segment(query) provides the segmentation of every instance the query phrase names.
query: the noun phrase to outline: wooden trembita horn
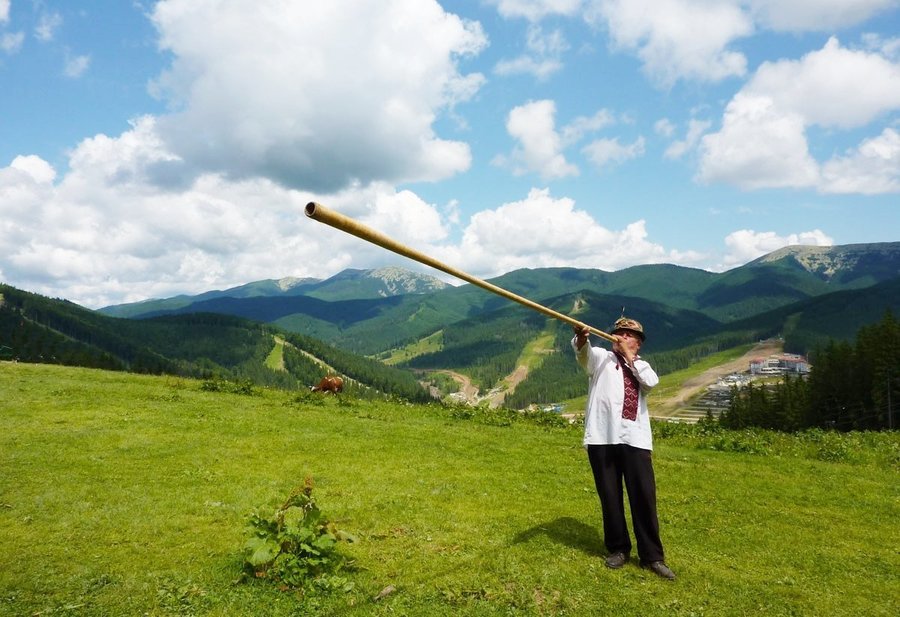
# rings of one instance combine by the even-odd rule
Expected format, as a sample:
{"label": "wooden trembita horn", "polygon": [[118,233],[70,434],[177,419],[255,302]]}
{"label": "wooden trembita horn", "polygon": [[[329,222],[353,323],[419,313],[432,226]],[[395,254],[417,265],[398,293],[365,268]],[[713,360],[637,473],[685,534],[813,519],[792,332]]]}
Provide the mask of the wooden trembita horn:
{"label": "wooden trembita horn", "polygon": [[617,341],[616,337],[542,305],[497,286],[446,264],[417,250],[411,248],[353,219],[314,202],[309,202],[304,209],[308,217],[391,251],[429,266],[544,314],[569,324],[578,329],[587,328],[591,333],[613,342]]}

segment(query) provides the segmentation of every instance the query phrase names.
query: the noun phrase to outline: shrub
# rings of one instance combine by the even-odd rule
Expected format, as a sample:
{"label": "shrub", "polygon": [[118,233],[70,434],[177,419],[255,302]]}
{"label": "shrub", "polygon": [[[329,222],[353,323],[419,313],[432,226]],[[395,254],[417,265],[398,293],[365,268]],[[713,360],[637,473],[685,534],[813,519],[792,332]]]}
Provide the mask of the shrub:
{"label": "shrub", "polygon": [[233,382],[219,379],[203,381],[199,389],[209,392],[222,392],[252,396],[258,394],[251,380],[247,379]]}
{"label": "shrub", "polygon": [[245,544],[245,571],[257,579],[267,579],[276,583],[283,589],[297,589],[312,588],[328,591],[340,589],[348,591],[354,586],[338,573],[346,563],[345,559],[336,549],[339,541],[355,541],[352,535],[337,529],[334,522],[328,520],[316,504],[312,496],[313,483],[308,477],[303,486],[295,489],[282,506],[277,509],[270,519],[256,513],[250,515],[248,523],[252,535]]}

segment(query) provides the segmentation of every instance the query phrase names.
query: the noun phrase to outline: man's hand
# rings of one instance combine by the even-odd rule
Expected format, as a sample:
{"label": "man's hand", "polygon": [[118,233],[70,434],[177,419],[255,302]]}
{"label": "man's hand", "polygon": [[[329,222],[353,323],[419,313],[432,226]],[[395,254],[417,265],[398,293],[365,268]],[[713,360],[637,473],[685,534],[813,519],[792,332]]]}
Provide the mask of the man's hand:
{"label": "man's hand", "polygon": [[588,340],[589,334],[589,330],[586,326],[580,328],[576,326],[573,326],[573,330],[575,334],[576,338],[576,348],[580,350]]}

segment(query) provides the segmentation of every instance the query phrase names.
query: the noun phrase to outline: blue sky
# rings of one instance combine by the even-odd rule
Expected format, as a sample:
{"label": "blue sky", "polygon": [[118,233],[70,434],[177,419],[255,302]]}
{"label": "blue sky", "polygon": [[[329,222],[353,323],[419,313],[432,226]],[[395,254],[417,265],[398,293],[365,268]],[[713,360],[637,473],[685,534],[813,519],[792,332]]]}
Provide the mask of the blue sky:
{"label": "blue sky", "polygon": [[722,272],[789,244],[832,245],[900,241],[900,0],[332,0],[326,3],[237,0],[92,1],[0,0],[0,281],[91,307],[225,288],[266,278],[331,276],[343,269],[397,265],[428,272],[427,268],[304,218],[303,205],[317,200],[469,273],[486,278],[524,267],[570,266],[608,270],[664,262]]}

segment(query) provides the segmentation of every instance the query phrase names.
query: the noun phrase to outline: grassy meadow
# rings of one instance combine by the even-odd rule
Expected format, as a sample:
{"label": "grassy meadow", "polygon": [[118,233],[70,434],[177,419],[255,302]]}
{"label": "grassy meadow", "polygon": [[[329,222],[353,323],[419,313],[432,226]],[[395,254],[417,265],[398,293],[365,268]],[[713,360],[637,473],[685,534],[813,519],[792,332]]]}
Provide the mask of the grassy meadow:
{"label": "grassy meadow", "polygon": [[[900,436],[893,434],[792,436],[717,431],[702,427],[658,426],[655,454],[662,536],[677,581],[663,581],[632,563],[617,572],[604,568],[599,506],[577,427],[546,426],[487,411],[473,416],[454,409],[260,390],[251,395],[209,390],[199,381],[63,367],[2,362],[0,374],[0,615],[285,615],[861,615],[895,615],[900,605]],[[348,592],[282,592],[266,581],[242,580],[241,567],[248,515],[257,508],[269,514],[307,476],[314,478],[317,504],[358,542],[340,546],[354,566],[344,573],[354,584]]]}

